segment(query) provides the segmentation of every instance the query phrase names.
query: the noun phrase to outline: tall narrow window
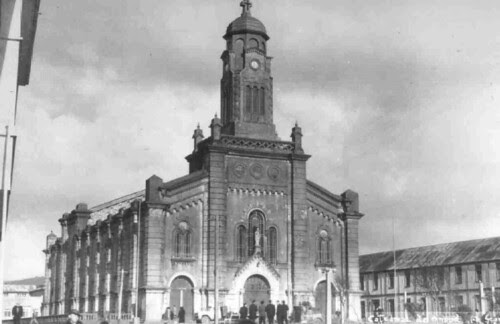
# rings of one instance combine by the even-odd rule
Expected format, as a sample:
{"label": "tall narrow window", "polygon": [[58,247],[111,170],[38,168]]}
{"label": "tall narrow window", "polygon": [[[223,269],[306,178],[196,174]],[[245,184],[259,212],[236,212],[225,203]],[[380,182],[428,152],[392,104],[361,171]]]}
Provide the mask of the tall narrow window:
{"label": "tall narrow window", "polygon": [[252,256],[255,252],[257,232],[258,230],[259,244],[262,250],[263,244],[264,220],[264,215],[260,210],[256,210],[251,213],[249,217],[248,240],[248,248],[249,256]]}
{"label": "tall narrow window", "polygon": [[317,252],[318,250],[317,259],[317,263],[319,264],[323,264],[330,263],[332,259],[331,258],[331,240],[327,231],[323,229],[319,232],[318,243]]}
{"label": "tall narrow window", "polygon": [[462,276],[462,267],[460,266],[456,266],[455,269],[455,283],[458,284],[462,284],[463,279]]}
{"label": "tall narrow window", "polygon": [[226,121],[229,122],[232,120],[232,114],[231,97],[231,92],[227,90],[225,99],[226,115]]}
{"label": "tall narrow window", "polygon": [[500,262],[497,262],[496,265],[496,280],[499,281],[500,281]]}
{"label": "tall narrow window", "polygon": [[191,233],[188,231],[189,232],[185,232],[184,247],[184,251],[183,249],[184,255],[186,257],[191,255],[190,246],[191,237]]}
{"label": "tall narrow window", "polygon": [[373,281],[373,290],[378,290],[378,273],[374,273],[373,278],[374,278]]}
{"label": "tall narrow window", "polygon": [[250,86],[246,86],[245,97],[245,102],[246,100],[245,106],[245,110],[247,114],[247,118],[248,117],[251,115],[252,111],[252,93],[251,88]]}
{"label": "tall narrow window", "polygon": [[260,106],[259,112],[260,116],[264,116],[265,114],[265,90],[264,88],[260,88],[259,92]]}
{"label": "tall narrow window", "polygon": [[363,290],[365,289],[364,280],[364,275],[362,274],[360,274],[360,290],[364,291]]}
{"label": "tall narrow window", "polygon": [[246,256],[246,241],[247,231],[245,227],[246,226],[241,225],[237,227],[237,232],[236,245],[237,243],[236,252],[236,257],[238,262],[242,262],[245,260]]}
{"label": "tall narrow window", "polygon": [[[252,111],[254,115],[255,116],[259,114],[259,96],[258,89],[257,87],[253,87],[252,90],[252,103],[253,107]],[[253,121],[256,118],[252,118]]]}
{"label": "tall narrow window", "polygon": [[482,281],[482,269],[481,264],[476,264],[475,266],[476,278],[476,282]]}
{"label": "tall narrow window", "polygon": [[179,232],[176,233],[175,242],[175,256],[178,257],[182,257],[182,253],[184,242],[184,237],[183,233],[179,231]]}
{"label": "tall narrow window", "polygon": [[394,287],[394,272],[389,272],[388,275],[388,287],[389,289],[393,289]]}
{"label": "tall narrow window", "polygon": [[268,251],[269,261],[272,265],[277,263],[277,231],[275,227],[271,227],[269,230],[268,239]]}
{"label": "tall narrow window", "polygon": [[174,235],[174,251],[175,257],[182,258],[191,256],[191,233],[189,229],[189,225],[185,222],[181,222],[175,230]]}
{"label": "tall narrow window", "polygon": [[237,39],[234,45],[235,61],[235,66],[237,70],[241,70],[243,67],[243,61],[244,63],[243,57],[244,53],[243,52],[244,47],[244,43],[243,39]]}
{"label": "tall narrow window", "polygon": [[405,287],[410,287],[411,283],[411,274],[410,270],[405,270],[404,274],[405,276]]}
{"label": "tall narrow window", "polygon": [[437,282],[439,286],[440,286],[444,285],[445,281],[445,277],[444,268],[437,268]]}

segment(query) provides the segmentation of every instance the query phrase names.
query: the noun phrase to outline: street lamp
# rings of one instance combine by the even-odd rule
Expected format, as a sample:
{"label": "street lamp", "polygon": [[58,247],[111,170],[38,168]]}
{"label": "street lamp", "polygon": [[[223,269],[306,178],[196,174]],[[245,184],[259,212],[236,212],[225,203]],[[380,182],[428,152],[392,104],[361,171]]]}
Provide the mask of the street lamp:
{"label": "street lamp", "polygon": [[326,287],[326,316],[325,316],[327,324],[332,324],[332,316],[331,285],[331,281],[330,272],[335,273],[336,269],[335,263],[330,260],[325,260],[327,261],[317,263],[315,266],[318,271],[325,274]]}

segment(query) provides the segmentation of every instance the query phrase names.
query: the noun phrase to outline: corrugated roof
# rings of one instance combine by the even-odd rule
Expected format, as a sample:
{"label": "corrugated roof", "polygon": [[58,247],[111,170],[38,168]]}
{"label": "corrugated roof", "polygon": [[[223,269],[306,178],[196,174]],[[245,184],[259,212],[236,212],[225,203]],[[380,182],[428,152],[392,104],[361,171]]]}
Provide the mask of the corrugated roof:
{"label": "corrugated roof", "polygon": [[[399,250],[396,250],[396,255],[397,269],[404,269],[415,268],[425,266],[436,266],[500,260],[500,237],[489,238],[440,244]],[[394,259],[393,250],[365,255],[361,255],[359,260],[360,264],[360,272],[371,272],[388,271],[394,269]]]}
{"label": "corrugated roof", "polygon": [[91,220],[94,221],[101,220],[105,220],[109,214],[113,215],[118,213],[121,208],[130,208],[132,202],[138,199],[144,202],[145,196],[145,189],[140,191],[136,192],[93,207],[91,209]]}
{"label": "corrugated roof", "polygon": [[[90,223],[92,224],[99,220],[104,220],[110,215],[114,215],[118,213],[122,207],[126,209],[131,207],[132,202],[138,199],[144,202],[145,198],[145,190],[141,190],[125,196],[104,203],[91,208],[91,219]],[[174,189],[187,184],[204,178],[208,176],[207,172],[203,170],[200,170],[181,177],[177,178],[165,183],[163,183],[162,187],[168,189]]]}

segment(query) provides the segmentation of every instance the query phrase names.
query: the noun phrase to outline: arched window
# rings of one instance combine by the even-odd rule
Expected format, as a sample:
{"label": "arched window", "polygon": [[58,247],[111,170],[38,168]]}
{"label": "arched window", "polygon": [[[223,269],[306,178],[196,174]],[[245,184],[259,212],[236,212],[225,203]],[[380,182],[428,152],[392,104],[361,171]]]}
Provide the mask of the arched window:
{"label": "arched window", "polygon": [[256,210],[251,213],[249,217],[248,240],[248,248],[249,256],[254,255],[256,243],[255,240],[257,229],[259,232],[260,239],[259,242],[260,247],[263,248],[264,224],[264,215],[260,210]]}
{"label": "arched window", "polygon": [[244,225],[240,225],[237,229],[236,246],[236,257],[238,262],[242,262],[245,261],[247,255],[246,251],[247,251],[246,247],[247,237],[247,230]]}
{"label": "arched window", "polygon": [[181,222],[175,230],[174,233],[174,253],[175,257],[183,258],[191,256],[191,233],[188,224],[185,222]]}
{"label": "arched window", "polygon": [[226,122],[230,122],[232,119],[232,115],[231,98],[231,92],[227,91],[225,94],[225,100],[226,118]]}
{"label": "arched window", "polygon": [[[252,90],[252,105],[253,107],[252,112],[254,116],[258,115],[259,113],[259,94],[258,89],[257,87],[253,87]],[[252,119],[254,119],[253,117]]]}
{"label": "arched window", "polygon": [[260,88],[259,91],[259,97],[260,101],[259,104],[260,108],[258,114],[259,112],[260,116],[264,116],[265,114],[265,90],[264,88]]}
{"label": "arched window", "polygon": [[245,109],[248,117],[249,116],[250,116],[252,112],[252,97],[251,88],[248,84],[246,87],[245,96],[246,103],[245,105]]}
{"label": "arched window", "polygon": [[322,229],[319,233],[318,239],[317,242],[317,262],[318,264],[322,264],[331,263],[332,261],[331,240],[329,236],[329,233],[324,229]]}
{"label": "arched window", "polygon": [[272,264],[276,264],[277,262],[277,230],[275,227],[271,227],[270,229],[269,227],[268,238],[268,258],[270,263]]}
{"label": "arched window", "polygon": [[243,52],[244,46],[245,44],[243,39],[237,39],[235,42],[234,46],[235,60],[235,65],[236,69],[241,70],[243,67]]}
{"label": "arched window", "polygon": [[258,41],[254,38],[250,39],[250,40],[248,44],[248,48],[258,48],[259,46],[259,45]]}

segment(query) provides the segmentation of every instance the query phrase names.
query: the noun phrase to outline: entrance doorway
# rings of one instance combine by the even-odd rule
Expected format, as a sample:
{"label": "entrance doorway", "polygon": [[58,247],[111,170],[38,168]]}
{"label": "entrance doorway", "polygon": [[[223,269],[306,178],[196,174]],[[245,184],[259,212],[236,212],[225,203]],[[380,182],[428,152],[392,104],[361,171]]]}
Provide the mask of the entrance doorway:
{"label": "entrance doorway", "polygon": [[175,316],[178,316],[178,314],[180,307],[183,307],[185,311],[185,322],[189,322],[192,321],[194,312],[193,310],[194,298],[194,288],[192,283],[189,278],[182,276],[177,278],[171,283],[170,300],[170,309],[175,312]]}
{"label": "entrance doorway", "polygon": [[[326,281],[323,281],[319,283],[318,284],[315,291],[315,307],[320,310],[321,314],[325,315],[326,313],[327,289]],[[335,303],[335,290],[333,284],[331,284],[331,306],[332,312],[336,312]]]}
{"label": "entrance doorway", "polygon": [[243,302],[250,305],[253,300],[255,300],[256,304],[260,304],[260,301],[264,301],[266,304],[270,299],[270,287],[269,283],[265,277],[258,275],[253,275],[246,280],[244,287],[245,292],[244,294],[244,298]]}

